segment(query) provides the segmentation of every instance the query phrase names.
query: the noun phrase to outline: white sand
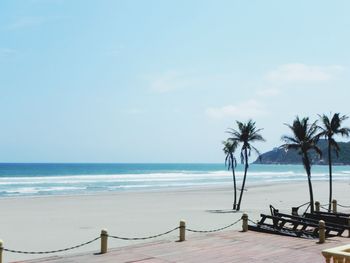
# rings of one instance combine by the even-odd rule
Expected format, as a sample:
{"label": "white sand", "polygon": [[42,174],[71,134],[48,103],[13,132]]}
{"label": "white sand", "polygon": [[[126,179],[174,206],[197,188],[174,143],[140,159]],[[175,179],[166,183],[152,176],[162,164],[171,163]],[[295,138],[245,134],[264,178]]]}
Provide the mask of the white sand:
{"label": "white sand", "polygon": [[[152,235],[164,232],[177,226],[180,219],[185,219],[189,228],[203,230],[213,229],[227,225],[241,217],[241,212],[237,213],[228,212],[232,205],[232,188],[202,188],[164,191],[132,192],[78,196],[4,198],[0,200],[0,237],[3,241],[6,248],[18,250],[35,251],[55,250],[75,245],[97,237],[103,228],[107,228],[110,235],[136,237]],[[243,194],[242,211],[247,212],[252,220],[258,220],[260,213],[269,213],[269,203],[284,212],[290,212],[292,206],[296,206],[309,201],[307,182],[299,182],[248,187],[248,191]],[[349,182],[334,182],[334,197],[342,204],[350,205]],[[313,182],[315,199],[327,204],[328,194],[328,182]],[[38,257],[43,257],[43,255],[36,256],[16,254],[4,252],[5,262]],[[99,241],[87,246],[66,253],[76,253],[86,251],[97,251],[99,247]],[[109,240],[109,247],[124,246],[134,244],[130,241]],[[175,232],[162,238],[176,240],[178,233]],[[218,213],[213,210],[221,210],[227,213]],[[240,229],[240,222],[235,228]]]}

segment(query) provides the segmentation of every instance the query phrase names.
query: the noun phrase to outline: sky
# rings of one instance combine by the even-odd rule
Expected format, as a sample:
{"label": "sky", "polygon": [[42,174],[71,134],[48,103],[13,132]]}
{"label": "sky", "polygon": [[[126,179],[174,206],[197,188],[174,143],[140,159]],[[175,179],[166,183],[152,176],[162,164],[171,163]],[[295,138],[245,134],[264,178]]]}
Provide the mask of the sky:
{"label": "sky", "polygon": [[282,144],[281,136],[291,134],[283,123],[291,123],[297,115],[316,120],[319,114],[341,113],[350,115],[350,15],[350,2],[346,0],[236,1],[176,0],[114,0],[0,0],[0,162],[181,162],[188,163],[223,162],[222,141],[228,137],[227,129],[236,127],[235,121],[254,120],[267,142],[254,144],[262,153]]}

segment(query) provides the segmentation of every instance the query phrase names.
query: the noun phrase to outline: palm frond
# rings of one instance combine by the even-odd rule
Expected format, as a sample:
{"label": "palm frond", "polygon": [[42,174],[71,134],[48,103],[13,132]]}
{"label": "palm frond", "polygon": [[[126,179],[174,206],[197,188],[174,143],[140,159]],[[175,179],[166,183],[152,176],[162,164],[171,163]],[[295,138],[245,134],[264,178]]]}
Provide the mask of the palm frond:
{"label": "palm frond", "polygon": [[244,164],[244,157],[243,150],[240,152],[240,156],[241,164]]}
{"label": "palm frond", "polygon": [[337,142],[332,138],[330,138],[329,141],[330,146],[334,151],[336,153],[337,159],[339,156],[340,148]]}
{"label": "palm frond", "polygon": [[256,128],[256,125],[254,121],[250,120],[248,120],[248,121],[244,123],[245,122],[236,121],[237,127],[237,129],[229,128],[226,132],[230,135],[230,139],[229,137],[227,141],[236,142],[238,148],[238,144],[242,144],[242,146],[240,150],[240,155],[241,163],[245,163],[244,156],[244,152],[246,149],[249,157],[251,153],[251,143],[257,141],[266,141],[260,133],[263,129],[259,128],[260,129]]}
{"label": "palm frond", "polygon": [[262,159],[260,151],[255,147],[253,146],[251,146],[254,152],[257,154],[259,161],[263,160]]}
{"label": "palm frond", "polygon": [[337,130],[337,134],[341,135],[343,137],[349,137],[350,133],[350,128],[345,127]]}
{"label": "palm frond", "polygon": [[253,134],[255,135],[251,135],[249,139],[251,142],[256,141],[260,141],[264,142],[266,140],[261,136],[263,135],[257,134]]}
{"label": "palm frond", "polygon": [[323,158],[322,157],[323,154],[320,148],[317,146],[315,145],[310,148],[310,149],[314,150],[317,154],[319,157],[319,158]]}
{"label": "palm frond", "polygon": [[287,128],[288,126],[292,132],[292,136],[286,136],[286,135],[281,138],[286,144],[282,145],[287,151],[292,149],[297,151],[304,156],[306,156],[309,150],[314,150],[319,153],[318,149],[319,149],[316,145],[321,135],[318,132],[317,120],[309,124],[309,118],[305,117],[301,119],[297,116],[291,125],[286,124]]}
{"label": "palm frond", "polygon": [[282,147],[287,150],[292,150],[290,149],[295,150],[299,150],[301,149],[301,145],[299,144],[284,144],[279,147]]}
{"label": "palm frond", "polygon": [[299,142],[300,141],[296,138],[289,136],[287,136],[285,135],[281,137],[281,140],[285,141],[287,144],[288,142],[298,144]]}

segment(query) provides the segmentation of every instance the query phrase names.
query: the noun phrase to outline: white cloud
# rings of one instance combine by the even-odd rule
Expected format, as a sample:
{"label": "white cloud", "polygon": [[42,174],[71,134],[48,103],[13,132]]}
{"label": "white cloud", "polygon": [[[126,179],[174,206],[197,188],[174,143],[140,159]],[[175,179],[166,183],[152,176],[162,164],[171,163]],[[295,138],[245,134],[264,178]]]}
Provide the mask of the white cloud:
{"label": "white cloud", "polygon": [[265,78],[270,81],[280,82],[307,81],[326,81],[332,79],[340,72],[345,69],[341,66],[337,65],[331,66],[312,66],[300,63],[292,63],[290,64],[285,64],[280,66],[276,69],[271,71],[266,74]]}
{"label": "white cloud", "polygon": [[254,118],[260,116],[266,115],[267,113],[263,105],[255,100],[253,99],[234,105],[228,105],[221,107],[214,108],[214,107],[206,109],[206,113],[209,117],[217,119],[228,118]]}
{"label": "white cloud", "polygon": [[189,87],[193,81],[192,80],[191,78],[187,77],[180,73],[176,71],[168,71],[160,75],[153,77],[150,78],[150,87],[152,91],[160,93],[164,93],[172,91]]}

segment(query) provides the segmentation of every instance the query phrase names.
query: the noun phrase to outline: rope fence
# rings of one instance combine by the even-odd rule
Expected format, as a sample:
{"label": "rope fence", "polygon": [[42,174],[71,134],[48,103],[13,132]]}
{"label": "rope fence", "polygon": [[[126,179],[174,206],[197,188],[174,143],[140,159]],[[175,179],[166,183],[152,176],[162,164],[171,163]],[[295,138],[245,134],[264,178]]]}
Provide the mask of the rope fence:
{"label": "rope fence", "polygon": [[350,205],[346,205],[338,204],[339,207],[346,208],[350,208]]}
{"label": "rope fence", "polygon": [[258,223],[253,221],[254,220],[248,219],[248,221],[254,225],[258,225]]}
{"label": "rope fence", "polygon": [[321,203],[317,201],[315,202],[316,210],[316,211],[320,211],[318,210],[323,209],[325,211],[330,212],[337,213],[337,207],[346,208],[346,209],[350,208],[350,205],[346,205],[340,204],[336,201],[338,200],[332,200],[332,202],[331,203],[323,204],[319,204]]}
{"label": "rope fence", "polygon": [[296,207],[297,209],[298,207],[298,209],[302,207],[310,204],[310,202],[307,202],[303,204]]}
{"label": "rope fence", "polygon": [[235,225],[243,219],[241,218],[235,221],[235,222],[224,227],[212,230],[200,230],[186,229],[186,231],[198,233],[211,233],[221,231],[225,229],[229,228]]}
{"label": "rope fence", "polygon": [[108,247],[108,238],[123,240],[131,241],[146,240],[155,238],[167,235],[179,229],[179,241],[185,241],[185,231],[197,233],[211,233],[221,231],[231,227],[242,221],[242,228],[245,233],[248,229],[248,215],[244,213],[241,218],[238,219],[232,223],[226,226],[220,228],[209,230],[204,230],[186,229],[186,225],[185,221],[181,220],[179,226],[162,233],[155,235],[148,236],[144,237],[122,237],[114,235],[109,235],[106,230],[102,230],[100,236],[86,242],[73,246],[66,248],[54,250],[46,251],[26,251],[11,249],[7,248],[3,246],[3,243],[0,239],[0,263],[3,263],[2,257],[3,251],[10,252],[10,253],[27,254],[37,255],[38,254],[50,254],[68,251],[82,247],[92,243],[98,240],[101,240],[101,247],[100,254],[107,253]]}
{"label": "rope fence", "polygon": [[38,251],[40,252],[26,251],[15,250],[4,248],[2,249],[5,251],[14,253],[27,254],[49,254],[61,252],[67,251],[82,247],[89,244],[94,242],[101,238],[102,237],[97,237],[94,239],[81,244],[67,248],[55,250],[49,251]]}
{"label": "rope fence", "polygon": [[304,203],[298,206],[294,207],[292,207],[292,215],[297,215],[299,214],[298,211],[301,207],[307,206],[304,212],[303,211],[303,215],[305,214],[310,207],[310,202],[305,202],[307,203]]}
{"label": "rope fence", "polygon": [[323,204],[325,205],[320,205],[320,208],[326,211],[330,211],[328,209],[328,204]]}
{"label": "rope fence", "polygon": [[121,240],[135,241],[138,240],[146,240],[155,238],[166,235],[179,229],[181,227],[177,227],[175,228],[170,230],[163,233],[151,236],[145,237],[135,237],[131,238],[115,236],[111,235],[108,235],[108,237]]}

